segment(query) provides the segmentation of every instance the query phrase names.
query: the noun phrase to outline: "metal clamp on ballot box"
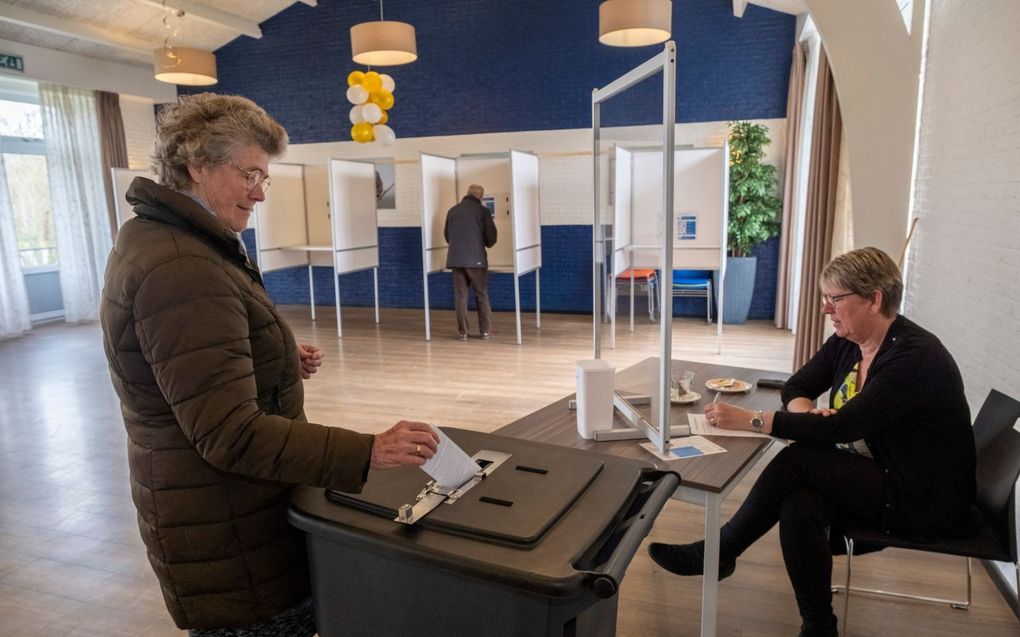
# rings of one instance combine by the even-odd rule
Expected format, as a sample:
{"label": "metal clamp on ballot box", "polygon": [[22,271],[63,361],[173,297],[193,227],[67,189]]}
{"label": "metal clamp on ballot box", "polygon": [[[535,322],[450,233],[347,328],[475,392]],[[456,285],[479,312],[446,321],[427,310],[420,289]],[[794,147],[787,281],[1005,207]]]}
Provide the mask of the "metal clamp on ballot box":
{"label": "metal clamp on ballot box", "polygon": [[416,497],[416,504],[404,504],[399,507],[397,516],[394,521],[404,524],[412,525],[431,512],[441,504],[453,504],[462,496],[488,476],[510,458],[512,454],[488,450],[480,450],[471,457],[482,469],[475,473],[471,479],[456,488],[449,488],[439,484],[434,480],[430,480]]}

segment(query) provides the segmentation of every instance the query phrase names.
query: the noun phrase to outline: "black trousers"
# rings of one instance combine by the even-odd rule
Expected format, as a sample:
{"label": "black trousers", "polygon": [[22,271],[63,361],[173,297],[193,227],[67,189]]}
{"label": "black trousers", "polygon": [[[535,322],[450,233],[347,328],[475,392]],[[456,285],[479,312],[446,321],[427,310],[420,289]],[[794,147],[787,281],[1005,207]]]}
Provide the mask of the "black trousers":
{"label": "black trousers", "polygon": [[487,290],[487,270],[483,268],[465,268],[453,267],[452,270],[454,289],[454,300],[457,324],[459,334],[463,335],[468,333],[468,293],[470,287],[475,292],[480,334],[485,335],[491,333],[492,313]]}
{"label": "black trousers", "polygon": [[883,484],[883,469],[872,459],[826,446],[795,443],[781,451],[763,471],[738,511],[721,529],[720,556],[731,559],[737,557],[778,522],[784,561],[805,626],[828,626],[833,617],[831,602],[832,554],[829,539],[829,528],[842,528],[849,520],[879,525],[886,505]]}

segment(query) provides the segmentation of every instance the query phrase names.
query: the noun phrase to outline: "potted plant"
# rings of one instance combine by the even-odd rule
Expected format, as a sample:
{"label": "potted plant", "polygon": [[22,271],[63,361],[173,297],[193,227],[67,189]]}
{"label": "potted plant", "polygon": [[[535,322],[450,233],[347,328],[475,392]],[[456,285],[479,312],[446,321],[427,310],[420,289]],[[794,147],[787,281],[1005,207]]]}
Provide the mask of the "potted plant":
{"label": "potted plant", "polygon": [[729,209],[727,247],[729,257],[726,266],[723,317],[725,323],[744,323],[747,318],[753,294],[756,269],[756,258],[751,251],[761,243],[779,234],[781,203],[776,195],[776,168],[763,162],[764,150],[771,142],[766,126],[745,121],[730,123],[729,150]]}

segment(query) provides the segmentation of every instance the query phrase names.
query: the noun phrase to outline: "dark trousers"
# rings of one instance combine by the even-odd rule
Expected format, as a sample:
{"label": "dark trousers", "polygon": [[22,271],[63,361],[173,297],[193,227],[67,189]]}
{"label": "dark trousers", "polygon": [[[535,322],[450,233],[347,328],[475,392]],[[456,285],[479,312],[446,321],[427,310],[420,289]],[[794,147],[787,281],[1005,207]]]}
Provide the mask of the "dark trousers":
{"label": "dark trousers", "polygon": [[479,328],[482,334],[490,334],[492,313],[487,290],[487,268],[463,268],[453,267],[452,269],[454,288],[454,296],[458,333],[463,335],[468,333],[468,289],[473,288],[476,298]]}
{"label": "dark trousers", "polygon": [[765,469],[736,513],[721,529],[720,555],[734,559],[778,522],[784,561],[805,627],[826,627],[834,618],[831,605],[832,554],[829,540],[829,527],[838,529],[851,520],[877,525],[881,522],[885,501],[882,469],[874,460],[827,446],[796,443],[781,451]]}

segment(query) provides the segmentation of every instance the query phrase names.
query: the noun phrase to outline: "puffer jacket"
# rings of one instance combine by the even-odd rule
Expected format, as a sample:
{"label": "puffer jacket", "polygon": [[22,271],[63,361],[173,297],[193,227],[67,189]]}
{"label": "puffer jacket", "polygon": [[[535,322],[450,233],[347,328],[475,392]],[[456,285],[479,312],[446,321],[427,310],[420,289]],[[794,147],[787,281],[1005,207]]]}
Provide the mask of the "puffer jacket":
{"label": "puffer jacket", "polygon": [[290,491],[297,483],[359,492],[369,468],[373,436],[308,423],[304,417],[299,355],[294,338],[265,292],[258,271],[246,259],[235,234],[191,198],[139,177],[126,194],[138,217],[124,224],[108,263],[101,313],[105,350],[127,430],[132,495],[149,560],[159,579],[167,607],[178,627],[202,629],[243,626],[270,618],[310,595],[303,536],[285,521]]}

